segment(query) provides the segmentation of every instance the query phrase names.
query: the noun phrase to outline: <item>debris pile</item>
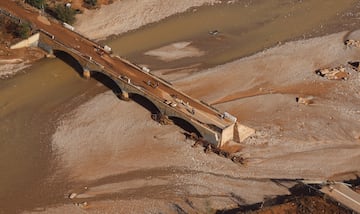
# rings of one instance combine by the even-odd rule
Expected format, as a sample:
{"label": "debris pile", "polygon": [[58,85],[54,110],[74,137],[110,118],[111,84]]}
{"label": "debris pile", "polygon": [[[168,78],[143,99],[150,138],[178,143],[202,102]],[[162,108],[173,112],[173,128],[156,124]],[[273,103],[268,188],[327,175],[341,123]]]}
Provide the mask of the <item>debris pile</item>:
{"label": "debris pile", "polygon": [[169,118],[164,115],[160,113],[154,113],[156,114],[152,114],[151,117],[154,120],[158,122],[162,125],[166,125],[173,124],[173,123]]}
{"label": "debris pile", "polygon": [[208,154],[209,153],[214,153],[222,157],[229,159],[235,163],[240,163],[238,164],[244,165],[246,164],[246,160],[242,157],[223,150],[222,150],[214,145],[200,138],[193,134],[191,134],[187,136],[187,137],[193,140],[196,140],[192,147],[196,147],[199,145],[200,145],[204,148],[204,152]]}
{"label": "debris pile", "polygon": [[360,46],[360,41],[351,39],[349,39],[344,42],[347,47],[354,47],[359,48]]}
{"label": "debris pile", "polygon": [[[74,192],[70,193],[67,196],[67,198],[71,200],[75,206],[80,207],[78,208],[84,209],[88,208],[88,202],[84,201],[78,202],[78,199],[77,198],[79,194]],[[88,188],[89,187],[84,187],[84,190],[82,192],[87,190]]]}
{"label": "debris pile", "polygon": [[347,72],[344,66],[337,66],[339,67],[332,68],[328,68],[320,69],[315,71],[316,74],[322,77],[324,77],[330,80],[347,80],[349,77],[350,73]]}
{"label": "debris pile", "polygon": [[300,104],[309,105],[314,103],[314,97],[310,96],[306,97],[304,97],[298,96],[300,97],[296,97],[296,102]]}
{"label": "debris pile", "polygon": [[360,62],[358,61],[351,61],[347,63],[351,66],[352,69],[358,72],[360,72]]}

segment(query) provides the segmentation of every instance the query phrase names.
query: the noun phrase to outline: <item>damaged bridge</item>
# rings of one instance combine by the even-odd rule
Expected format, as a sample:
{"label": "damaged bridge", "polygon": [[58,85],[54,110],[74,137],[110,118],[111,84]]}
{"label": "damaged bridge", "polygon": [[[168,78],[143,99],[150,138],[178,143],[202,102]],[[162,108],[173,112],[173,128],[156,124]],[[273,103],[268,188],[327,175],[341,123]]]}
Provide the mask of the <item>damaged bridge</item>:
{"label": "damaged bridge", "polygon": [[[11,11],[7,10],[6,3],[0,2],[0,7],[4,9],[9,13],[21,19],[30,21],[36,28],[36,33],[28,39],[17,44],[12,47],[13,48],[28,46],[37,46],[44,50],[50,55],[66,55],[81,72],[84,77],[89,77],[95,73],[100,73],[107,76],[113,83],[119,96],[126,100],[140,98],[150,104],[154,119],[169,119],[174,121],[174,123],[183,124],[187,127],[191,127],[188,131],[193,132],[201,138],[218,147],[220,147],[229,141],[239,141],[246,137],[246,133],[251,133],[252,130],[238,124],[237,119],[228,113],[219,111],[204,102],[195,99],[174,88],[170,83],[157,77],[149,72],[149,69],[138,66],[128,61],[117,56],[112,55],[109,47],[104,47],[93,41],[77,33],[74,28],[52,21],[47,23],[41,22],[38,18],[39,14],[33,11],[19,12],[25,10],[22,6],[16,5],[16,11]],[[245,131],[245,135],[239,134],[239,126]],[[26,14],[26,17],[22,17],[21,14]]]}

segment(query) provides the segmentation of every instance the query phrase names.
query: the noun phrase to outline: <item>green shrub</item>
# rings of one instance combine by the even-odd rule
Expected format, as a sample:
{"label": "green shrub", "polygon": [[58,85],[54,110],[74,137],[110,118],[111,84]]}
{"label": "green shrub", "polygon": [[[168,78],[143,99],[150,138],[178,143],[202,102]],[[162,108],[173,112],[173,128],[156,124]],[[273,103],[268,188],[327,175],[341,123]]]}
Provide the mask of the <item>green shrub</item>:
{"label": "green shrub", "polygon": [[43,8],[45,4],[45,0],[25,0],[25,2],[37,8],[41,9]]}
{"label": "green shrub", "polygon": [[25,22],[19,24],[8,20],[4,22],[4,26],[6,30],[7,33],[12,35],[13,37],[18,38],[24,39],[29,37],[31,35],[32,29],[30,24]]}
{"label": "green shrub", "polygon": [[66,5],[59,4],[55,6],[55,10],[54,11],[56,15],[56,18],[62,21],[67,23],[72,24],[75,22],[75,17],[76,11],[71,8],[64,6]]}
{"label": "green shrub", "polygon": [[16,32],[17,36],[23,39],[24,39],[28,38],[31,34],[31,27],[29,23],[23,23],[19,25],[18,26]]}

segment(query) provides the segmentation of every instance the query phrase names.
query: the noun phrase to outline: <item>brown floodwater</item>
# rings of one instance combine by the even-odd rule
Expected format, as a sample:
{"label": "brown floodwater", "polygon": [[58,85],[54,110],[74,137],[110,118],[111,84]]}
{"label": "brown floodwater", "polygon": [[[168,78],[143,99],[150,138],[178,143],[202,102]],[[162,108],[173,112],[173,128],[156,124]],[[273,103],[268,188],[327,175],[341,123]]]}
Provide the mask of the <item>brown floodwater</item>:
{"label": "brown floodwater", "polygon": [[[355,0],[329,1],[315,0],[246,0],[233,4],[223,3],[215,7],[205,6],[187,13],[173,16],[161,22],[149,25],[129,33],[111,39],[106,42],[114,49],[116,54],[126,57],[132,61],[149,65],[152,70],[173,67],[184,67],[190,64],[202,63],[201,68],[212,67],[242,57],[247,56],[285,41],[307,38],[343,30],[351,30],[358,27],[359,9],[359,2]],[[143,53],[149,50],[180,41],[192,41],[195,46],[206,52],[205,56],[188,58],[165,63]],[[212,36],[208,33],[215,30],[219,32],[216,36]]]}
{"label": "brown floodwater", "polygon": [[[345,29],[351,29],[358,27],[355,23],[357,16],[352,11],[358,9],[358,2],[353,0],[332,1],[314,0],[269,0],[265,1],[255,0],[245,0],[235,4],[221,4],[213,7],[205,6],[193,11],[171,17],[161,22],[147,26],[137,30],[104,42],[112,46],[116,53],[139,63],[145,63],[150,65],[154,68],[165,68],[190,65],[197,62],[202,62],[204,67],[210,67],[263,50],[274,45],[278,42],[328,33]],[[95,80],[86,81],[77,74],[72,67],[58,59],[45,59],[36,63],[24,73],[7,80],[0,80],[0,213],[11,213],[42,208],[60,203],[65,203],[64,195],[71,184],[66,175],[57,173],[59,168],[56,161],[59,155],[51,149],[51,136],[55,130],[58,119],[77,106],[95,94],[106,89],[99,87]],[[143,52],[171,43],[180,41],[194,41],[195,45],[202,49],[206,50],[206,56],[181,60],[174,62],[164,63],[150,56],[144,56]],[[212,30],[218,30],[220,33],[214,37],[207,33]]]}
{"label": "brown floodwater", "polygon": [[55,120],[66,110],[68,105],[82,99],[95,91],[99,88],[94,80],[88,81],[81,78],[69,65],[58,59],[45,59],[36,63],[23,74],[18,75],[14,78],[6,80],[0,80],[0,173],[0,213],[12,213],[24,209],[31,209],[37,207],[43,207],[51,201],[53,203],[62,201],[66,182],[63,178],[51,177],[57,168],[56,162],[53,155],[51,147],[51,134],[54,132],[57,121]]}

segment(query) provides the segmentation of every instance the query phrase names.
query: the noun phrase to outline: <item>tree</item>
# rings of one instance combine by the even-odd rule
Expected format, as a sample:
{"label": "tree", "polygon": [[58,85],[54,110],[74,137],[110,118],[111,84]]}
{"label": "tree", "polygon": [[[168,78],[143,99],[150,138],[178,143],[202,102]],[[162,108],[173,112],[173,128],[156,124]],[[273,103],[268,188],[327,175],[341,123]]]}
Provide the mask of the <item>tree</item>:
{"label": "tree", "polygon": [[31,27],[29,23],[23,23],[19,25],[18,24],[17,31],[17,36],[23,39],[24,39],[28,38],[31,34]]}
{"label": "tree", "polygon": [[75,19],[75,15],[76,11],[71,8],[64,6],[66,5],[58,4],[55,8],[55,12],[57,19],[62,20],[60,21],[65,22],[70,24],[74,23]]}
{"label": "tree", "polygon": [[35,7],[40,9],[44,8],[45,0],[25,0],[25,2]]}
{"label": "tree", "polygon": [[30,24],[26,22],[18,23],[16,21],[16,23],[10,20],[6,20],[8,21],[5,21],[5,25],[7,33],[11,34],[16,38],[26,39],[27,38],[31,35],[32,29]]}

